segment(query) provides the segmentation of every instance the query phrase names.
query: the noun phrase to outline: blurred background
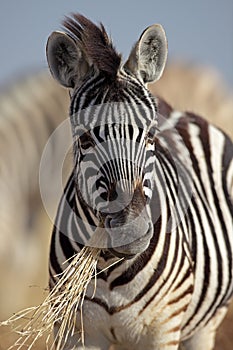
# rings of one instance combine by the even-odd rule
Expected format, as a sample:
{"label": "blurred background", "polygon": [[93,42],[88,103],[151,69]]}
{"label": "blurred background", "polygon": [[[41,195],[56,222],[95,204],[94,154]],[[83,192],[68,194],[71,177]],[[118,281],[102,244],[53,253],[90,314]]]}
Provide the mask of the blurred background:
{"label": "blurred background", "polygon": [[[164,0],[156,1],[128,2],[120,0],[116,2],[81,0],[57,1],[0,0],[0,153],[0,281],[0,321],[5,319],[22,308],[38,304],[44,297],[48,277],[47,272],[49,245],[52,223],[41,202],[39,186],[39,166],[44,147],[50,135],[67,116],[69,101],[66,91],[58,86],[48,75],[45,54],[45,47],[48,36],[52,31],[61,29],[61,19],[72,12],[80,12],[95,22],[102,22],[112,37],[115,45],[126,60],[132,46],[146,27],[154,23],[161,23],[165,29],[168,38],[169,52],[169,61],[163,78],[155,85],[150,86],[151,91],[167,100],[172,106],[181,110],[190,110],[202,115],[225,131],[232,137],[233,131],[233,0],[198,0],[194,2],[183,0],[172,1]],[[233,338],[233,311],[230,310],[225,321],[218,334],[216,349],[223,350],[232,350]],[[56,167],[62,152],[64,139],[57,134],[51,153],[50,166],[47,170],[49,192],[56,171]],[[0,349],[5,350],[12,344],[14,336],[9,328],[0,326]],[[69,170],[70,156],[69,154],[64,172],[64,182]],[[52,197],[51,205],[55,210],[58,202]],[[36,349],[46,349],[42,342]]]}

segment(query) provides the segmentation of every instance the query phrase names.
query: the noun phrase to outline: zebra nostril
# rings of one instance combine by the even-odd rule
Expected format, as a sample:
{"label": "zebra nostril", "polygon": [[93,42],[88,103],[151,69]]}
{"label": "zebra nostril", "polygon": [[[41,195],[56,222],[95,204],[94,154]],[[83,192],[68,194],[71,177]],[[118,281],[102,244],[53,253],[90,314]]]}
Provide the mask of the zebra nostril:
{"label": "zebra nostril", "polygon": [[111,228],[111,224],[112,218],[108,216],[107,218],[106,216],[105,223],[105,227],[109,229]]}
{"label": "zebra nostril", "polygon": [[105,227],[108,229],[112,229],[116,228],[120,226],[122,226],[123,223],[122,223],[120,219],[119,221],[116,217],[112,216],[111,217],[110,215],[106,217],[105,222]]}

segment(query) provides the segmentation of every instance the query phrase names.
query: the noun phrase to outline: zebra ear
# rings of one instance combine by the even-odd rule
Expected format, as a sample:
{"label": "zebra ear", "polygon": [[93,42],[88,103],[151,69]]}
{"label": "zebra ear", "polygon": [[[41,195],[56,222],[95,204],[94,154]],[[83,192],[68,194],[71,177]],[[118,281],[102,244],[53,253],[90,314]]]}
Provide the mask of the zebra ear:
{"label": "zebra ear", "polygon": [[52,75],[60,84],[66,87],[70,88],[74,88],[78,81],[84,77],[87,73],[89,66],[81,50],[76,43],[71,37],[64,33],[60,32],[53,32],[50,36],[47,42],[46,51],[48,64]]}
{"label": "zebra ear", "polygon": [[161,76],[165,67],[166,62],[167,58],[167,41],[165,32],[162,26],[158,24],[156,24],[147,28],[142,34],[139,40],[133,48],[127,61],[124,67],[140,78],[146,83],[153,82],[157,81]]}

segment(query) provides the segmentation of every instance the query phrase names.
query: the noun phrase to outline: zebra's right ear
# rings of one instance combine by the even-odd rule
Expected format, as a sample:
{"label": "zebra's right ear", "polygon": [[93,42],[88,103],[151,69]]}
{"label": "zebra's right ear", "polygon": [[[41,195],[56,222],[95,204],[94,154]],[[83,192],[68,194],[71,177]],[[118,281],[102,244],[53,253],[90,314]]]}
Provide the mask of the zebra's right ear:
{"label": "zebra's right ear", "polygon": [[83,53],[74,40],[70,36],[65,33],[55,31],[57,32],[52,33],[48,39],[46,49],[47,60],[52,76],[62,85],[69,88],[74,88],[78,81],[79,81],[86,75],[89,68],[89,65],[85,58]]}

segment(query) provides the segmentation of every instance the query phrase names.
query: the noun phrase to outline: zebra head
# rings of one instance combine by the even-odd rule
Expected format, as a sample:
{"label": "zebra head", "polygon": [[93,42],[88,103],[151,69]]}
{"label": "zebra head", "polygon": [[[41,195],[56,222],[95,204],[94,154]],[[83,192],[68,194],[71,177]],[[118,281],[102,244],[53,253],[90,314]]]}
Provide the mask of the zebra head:
{"label": "zebra head", "polygon": [[65,32],[53,32],[48,40],[47,49],[47,58],[52,75],[64,86],[69,88],[71,97],[70,115],[74,144],[74,173],[78,200],[82,200],[98,219],[99,225],[105,228],[108,236],[109,248],[117,256],[131,257],[144,251],[149,245],[153,232],[153,227],[150,210],[150,202],[154,186],[153,168],[155,153],[155,143],[157,124],[157,105],[156,100],[147,89],[146,84],[158,80],[162,74],[167,59],[167,45],[166,38],[163,28],[159,25],[153,25],[145,30],[132,50],[126,63],[122,64],[121,57],[115,50],[103,26],[98,27],[81,15],[76,14],[71,18],[67,18],[64,22]]}

